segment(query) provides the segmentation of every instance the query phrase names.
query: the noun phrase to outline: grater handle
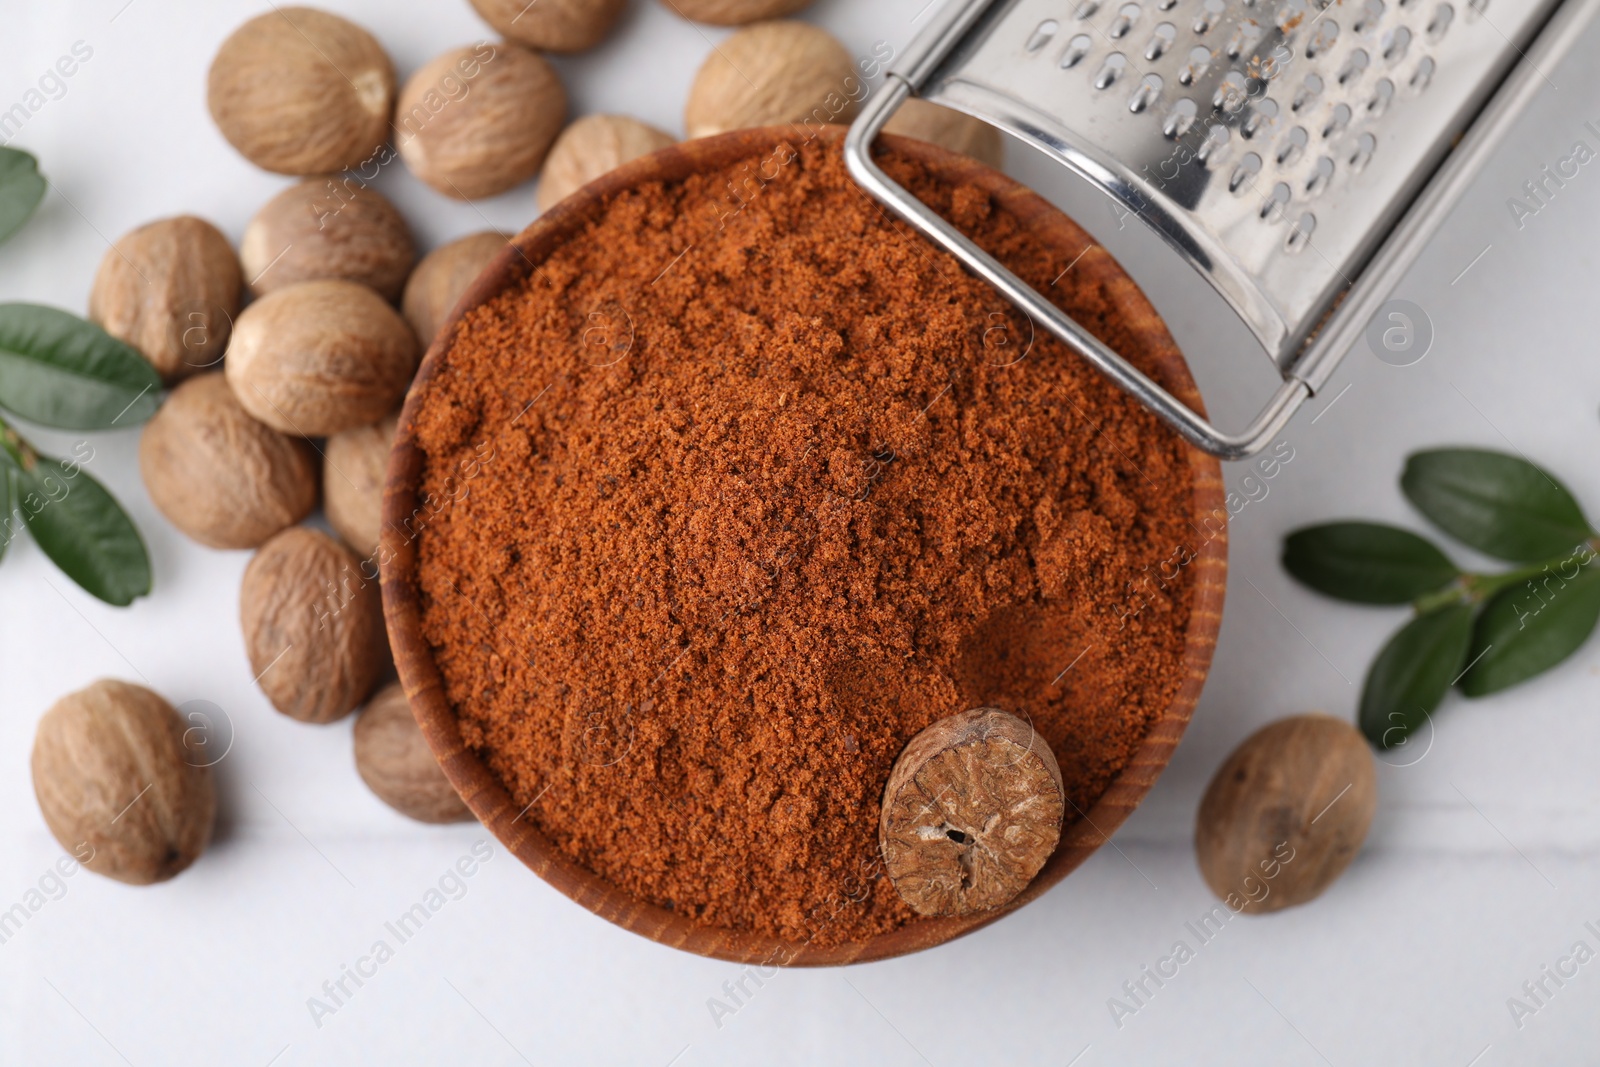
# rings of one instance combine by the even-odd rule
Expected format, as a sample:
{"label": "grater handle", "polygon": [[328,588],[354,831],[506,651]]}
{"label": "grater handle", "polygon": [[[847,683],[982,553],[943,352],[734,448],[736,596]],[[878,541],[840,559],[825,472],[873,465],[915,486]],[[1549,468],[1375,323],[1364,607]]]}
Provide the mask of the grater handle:
{"label": "grater handle", "polygon": [[[905,222],[948,251],[1030,317],[1150,409],[1191,444],[1222,459],[1239,459],[1254,454],[1274,438],[1311,394],[1310,385],[1291,374],[1284,381],[1250,425],[1236,435],[1223,432],[1107,346],[893,180],[872,159],[871,146],[890,117],[913,92],[914,79],[890,71],[880,94],[868,101],[847,134],[844,150],[849,171],[858,183]],[[929,27],[940,38],[967,28],[957,20],[945,20],[954,24]],[[948,6],[961,13],[981,11],[982,3]]]}

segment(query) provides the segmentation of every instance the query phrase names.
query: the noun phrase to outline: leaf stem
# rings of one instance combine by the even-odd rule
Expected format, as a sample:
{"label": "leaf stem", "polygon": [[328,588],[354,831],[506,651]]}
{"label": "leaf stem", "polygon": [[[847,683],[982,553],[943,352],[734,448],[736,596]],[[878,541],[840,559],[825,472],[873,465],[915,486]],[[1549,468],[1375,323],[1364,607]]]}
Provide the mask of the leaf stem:
{"label": "leaf stem", "polygon": [[1491,598],[1503,590],[1540,576],[1550,569],[1571,562],[1587,552],[1588,558],[1581,562],[1580,567],[1600,552],[1600,534],[1581,544],[1576,550],[1550,559],[1518,568],[1499,574],[1464,573],[1449,585],[1442,589],[1419,598],[1412,603],[1416,613],[1422,615],[1458,603],[1478,604]]}
{"label": "leaf stem", "polygon": [[32,446],[24,439],[0,415],[0,444],[15,464],[22,470],[32,470],[37,463],[38,456]]}
{"label": "leaf stem", "polygon": [[1425,615],[1444,607],[1463,602],[1469,602],[1471,594],[1468,583],[1475,576],[1462,574],[1442,589],[1419,598],[1412,603],[1417,615]]}

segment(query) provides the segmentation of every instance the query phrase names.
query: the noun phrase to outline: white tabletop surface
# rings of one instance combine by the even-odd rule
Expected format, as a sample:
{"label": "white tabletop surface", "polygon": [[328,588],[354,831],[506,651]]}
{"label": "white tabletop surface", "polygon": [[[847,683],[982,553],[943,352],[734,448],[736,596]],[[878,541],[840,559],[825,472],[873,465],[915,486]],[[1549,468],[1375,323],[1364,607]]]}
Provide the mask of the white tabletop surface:
{"label": "white tabletop surface", "polygon": [[[709,1064],[1427,1064],[1445,1067],[1599,1063],[1600,961],[1584,967],[1519,1028],[1506,1002],[1600,924],[1600,641],[1548,676],[1489,700],[1448,699],[1424,759],[1379,770],[1379,813],[1360,859],[1320,901],[1270,917],[1235,919],[1119,1028],[1107,1006],[1215,903],[1198,876],[1191,846],[1193,812],[1209,776],[1233,745],[1266,721],[1311,708],[1352,717],[1362,671],[1402,613],[1335,605],[1293,585],[1276,563],[1284,531],[1333,516],[1370,516],[1415,524],[1394,483],[1408,450],[1450,442],[1518,450],[1549,466],[1600,516],[1600,358],[1596,357],[1600,162],[1590,164],[1519,230],[1504,201],[1580,139],[1600,148],[1600,71],[1586,58],[1547,72],[1551,84],[1396,293],[1426,308],[1438,335],[1426,360],[1400,369],[1355,350],[1331,387],[1285,434],[1295,459],[1234,522],[1227,617],[1204,699],[1170,769],[1114,841],[1043,899],[980,933],[910,958],[850,969],[780,973],[719,1025],[707,1005],[741,969],[665,948],[611,926],[549,888],[501,850],[333,1016],[313,1020],[309,999],[486,835],[479,827],[423,828],[389,811],[364,788],[351,767],[350,721],[315,729],[278,716],[253,686],[237,624],[237,585],[248,556],[190,544],[150,505],[136,470],[136,432],[94,436],[93,472],[127,504],[151,545],[156,591],[129,610],[109,609],[80,592],[23,539],[0,565],[0,910],[22,900],[64,853],[46,830],[29,785],[28,756],[37,719],[57,697],[106,675],[147,683],[176,703],[207,699],[227,712],[237,737],[218,773],[222,810],[214,846],[175,882],[140,890],[79,872],[0,947],[0,1063],[285,1065],[434,1063]],[[219,41],[265,0],[15,3],[0,14],[0,110],[10,106],[80,40],[93,54],[10,142],[37,153],[54,185],[36,218],[0,252],[0,299],[46,301],[81,311],[107,240],[148,219],[185,211],[210,217],[236,241],[254,209],[288,181],[253,168],[223,142],[204,109],[205,70]],[[619,34],[594,54],[558,62],[579,111],[625,111],[677,132],[691,74],[721,32],[681,23],[650,0],[635,0]],[[1125,253],[1188,351],[1214,410],[1239,417],[1270,383],[1270,373],[1182,294],[1183,271],[1138,249]],[[404,77],[441,49],[488,33],[464,0],[328,0],[380,36]],[[516,231],[535,216],[531,186],[473,206],[446,201],[393,165],[379,179],[428,247],[490,224]],[[864,56],[880,38],[903,46],[925,0],[822,0],[808,14]],[[1092,201],[1076,210],[1119,253],[1115,215]],[[1013,146],[1012,172],[1048,187],[1051,169]],[[38,431],[40,446],[66,451],[74,437]]]}

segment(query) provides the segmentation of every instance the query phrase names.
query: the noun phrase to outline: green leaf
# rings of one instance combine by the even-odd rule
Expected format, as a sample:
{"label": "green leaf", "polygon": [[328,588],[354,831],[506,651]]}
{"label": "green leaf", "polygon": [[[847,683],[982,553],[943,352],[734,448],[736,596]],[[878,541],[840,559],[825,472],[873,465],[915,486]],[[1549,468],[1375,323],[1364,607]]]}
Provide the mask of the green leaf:
{"label": "green leaf", "polygon": [[110,336],[97,326],[61,310],[30,304],[0,304],[0,406],[41,425],[67,429],[100,429],[134,426],[151,417],[159,403],[161,379],[136,349]]}
{"label": "green leaf", "polygon": [[1323,594],[1343,600],[1373,604],[1402,604],[1436,591],[1458,578],[1459,570],[1433,543],[1405,529],[1376,523],[1349,521],[1307,527],[1293,532],[1285,538],[1282,562],[1286,570],[1300,582]]}
{"label": "green leaf", "polygon": [[1373,662],[1364,683],[1359,716],[1362,731],[1379,749],[1397,746],[1435,710],[1464,666],[1472,637],[1473,606],[1458,603],[1415,617],[1395,634]]}
{"label": "green leaf", "polygon": [[151,590],[151,568],[146,548],[135,526],[113,497],[77,463],[26,453],[20,457],[8,451],[3,454],[11,471],[17,505],[27,526],[43,552],[72,580],[95,597],[116,606],[125,606]]}
{"label": "green leaf", "polygon": [[1459,686],[1471,698],[1487,695],[1520,683],[1560,663],[1583,645],[1600,620],[1600,568],[1584,568],[1569,580],[1556,573],[1502,591],[1491,600],[1476,624],[1469,668]]}
{"label": "green leaf", "polygon": [[47,183],[38,171],[36,159],[30,153],[0,146],[0,244],[9,238],[33,213],[46,191]]}
{"label": "green leaf", "polygon": [[1542,469],[1518,457],[1490,451],[1470,449],[1443,449],[1416,453],[1409,458],[1401,479],[1401,488],[1416,508],[1442,529],[1464,543],[1494,557],[1519,562],[1534,562],[1565,554],[1594,534],[1573,495]]}

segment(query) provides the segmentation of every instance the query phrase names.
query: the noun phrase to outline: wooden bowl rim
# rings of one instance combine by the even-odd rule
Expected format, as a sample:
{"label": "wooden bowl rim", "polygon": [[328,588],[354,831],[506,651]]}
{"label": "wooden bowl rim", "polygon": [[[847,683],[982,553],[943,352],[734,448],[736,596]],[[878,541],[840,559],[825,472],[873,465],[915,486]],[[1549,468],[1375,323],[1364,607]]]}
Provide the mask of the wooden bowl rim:
{"label": "wooden bowl rim", "polygon": [[[673,181],[803,140],[790,128],[775,127],[737,131],[675,145],[621,167],[582,189],[523,229],[471,285],[430,346],[404,405],[387,471],[383,498],[380,567],[385,617],[400,678],[425,737],[446,775],[475,815],[511,853],[557,890],[607,920],[659,943],[730,962],[761,965],[826,966],[882,960],[929,948],[981,928],[1039,897],[1077,867],[1119,827],[1148,792],[1172,756],[1199,699],[1219,630],[1225,588],[1227,532],[1220,464],[1210,455],[1187,449],[1194,477],[1193,518],[1221,516],[1221,528],[1202,541],[1195,555],[1195,590],[1183,661],[1185,678],[1167,710],[1155,721],[1126,767],[1086,813],[1064,830],[1056,851],[1032,884],[1007,905],[978,915],[920,920],[862,941],[819,947],[746,931],[703,925],[635,898],[566,856],[521,814],[490,768],[463,742],[432,653],[422,634],[415,537],[427,523],[416,492],[423,457],[412,432],[419,399],[438,371],[457,325],[466,313],[523,280],[554,249],[583,229],[592,210],[613,194],[650,181]],[[921,162],[945,181],[980,185],[1021,222],[1043,231],[1042,238],[1070,257],[1087,248],[1074,270],[1090,273],[1103,285],[1154,358],[1154,377],[1179,399],[1201,411],[1201,400],[1184,360],[1151,304],[1118,264],[1070,219],[1029,189],[979,162],[922,142],[885,135],[895,152]],[[837,148],[844,132],[835,126],[819,135]]]}

